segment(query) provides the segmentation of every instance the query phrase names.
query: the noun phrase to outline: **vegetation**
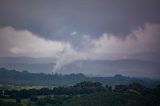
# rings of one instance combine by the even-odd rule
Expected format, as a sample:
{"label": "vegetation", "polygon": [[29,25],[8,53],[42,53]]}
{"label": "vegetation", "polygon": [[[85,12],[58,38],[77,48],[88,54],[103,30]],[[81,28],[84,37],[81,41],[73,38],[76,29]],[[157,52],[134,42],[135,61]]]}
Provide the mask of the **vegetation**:
{"label": "vegetation", "polygon": [[47,88],[35,89],[29,89],[13,90],[15,89],[9,90],[0,90],[0,106],[156,106],[160,105],[160,86],[157,86],[153,88],[149,88],[145,87],[138,83],[132,83],[128,85],[117,85],[113,87],[106,85],[105,86],[98,82],[83,81],[72,86],[64,87]]}
{"label": "vegetation", "polygon": [[0,84],[0,106],[156,106],[160,105],[160,86],[155,85],[160,84],[160,80],[141,79],[135,78],[131,78],[120,75],[117,75],[113,77],[88,77],[82,74],[60,75],[62,74],[42,74],[28,73],[27,71],[19,72],[15,70],[8,70],[2,67],[0,70]]}
{"label": "vegetation", "polygon": [[[88,77],[82,74],[73,74],[67,75],[55,74],[51,75],[53,74],[34,73],[30,73],[26,71],[19,72],[15,70],[8,70],[4,68],[0,68],[0,84],[5,85],[7,86],[3,86],[4,90],[6,88],[16,88],[10,84],[22,85],[21,89],[22,88],[25,86],[25,88],[28,88],[24,85],[29,85],[33,87],[34,86],[72,86],[77,83],[84,81],[87,81],[100,82],[105,85],[106,84],[112,86],[112,85],[127,84],[131,83],[136,81],[137,82],[143,85],[148,86],[154,86],[160,83],[160,80],[143,79],[137,78],[133,78],[127,77],[120,75],[116,75],[113,77]],[[0,85],[0,89],[2,88]]]}

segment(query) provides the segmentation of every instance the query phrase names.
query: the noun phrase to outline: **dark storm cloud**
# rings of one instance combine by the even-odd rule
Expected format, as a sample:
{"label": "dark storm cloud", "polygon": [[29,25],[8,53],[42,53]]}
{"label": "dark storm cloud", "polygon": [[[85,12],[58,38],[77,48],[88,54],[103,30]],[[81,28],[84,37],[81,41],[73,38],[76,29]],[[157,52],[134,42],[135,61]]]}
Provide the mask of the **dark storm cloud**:
{"label": "dark storm cloud", "polygon": [[[102,59],[109,51],[113,51],[116,53],[118,52],[113,50],[118,48],[117,46],[113,49],[114,43],[112,46],[112,43],[120,38],[128,36],[135,30],[139,27],[143,27],[146,23],[150,23],[151,26],[155,26],[159,25],[160,21],[160,5],[159,7],[160,1],[158,0],[33,0],[35,1],[27,0],[13,0],[15,1],[7,0],[0,0],[0,26],[2,29],[8,26],[12,27],[15,31],[22,31],[26,30],[31,33],[35,35],[40,36],[40,38],[46,38],[50,40],[61,42],[66,42],[70,44],[74,48],[78,49],[80,51],[84,51],[81,49],[88,49],[93,47],[93,44],[87,42],[92,42],[93,38],[96,42],[101,39],[105,39],[105,36],[103,36],[105,33],[110,36],[118,36],[118,39],[112,41],[112,39],[102,40],[103,43],[101,49],[95,49],[100,51],[100,55],[102,55]],[[146,32],[150,34],[151,39],[154,34],[153,32],[155,27],[150,27],[154,29],[152,33]],[[120,49],[125,48],[123,43],[126,40],[122,40],[122,44]],[[108,49],[109,43],[104,42],[110,42],[112,50]],[[132,45],[134,45],[136,41],[132,44],[131,42],[130,50],[134,48]],[[153,48],[157,47],[157,45],[148,48]],[[159,34],[159,29],[155,31]],[[139,52],[147,52],[143,50]],[[145,42],[145,47],[148,47]],[[159,40],[159,37],[155,38]],[[121,56],[116,55],[120,58]],[[144,35],[144,40],[146,37]],[[121,44],[116,44],[117,45]]]}
{"label": "dark storm cloud", "polygon": [[[0,57],[17,57],[21,56],[28,57],[52,57],[56,59],[56,65],[54,70],[59,70],[65,66],[79,60],[105,60],[112,59],[110,60],[127,59],[138,59],[153,60],[153,62],[156,58],[159,62],[160,47],[159,49],[160,41],[160,0],[0,0]],[[148,73],[152,73],[156,76],[154,72],[148,71]]]}
{"label": "dark storm cloud", "polygon": [[102,35],[103,32],[112,33],[119,36],[123,36],[125,35],[138,26],[148,22],[151,23],[160,23],[160,0],[36,0],[32,1],[26,0],[13,0],[15,1],[7,0],[0,0],[0,27],[11,26],[17,29],[26,29],[30,31],[46,38],[65,40],[70,39],[68,36],[71,32],[75,31],[79,32],[83,34],[88,34],[94,37],[98,37]]}

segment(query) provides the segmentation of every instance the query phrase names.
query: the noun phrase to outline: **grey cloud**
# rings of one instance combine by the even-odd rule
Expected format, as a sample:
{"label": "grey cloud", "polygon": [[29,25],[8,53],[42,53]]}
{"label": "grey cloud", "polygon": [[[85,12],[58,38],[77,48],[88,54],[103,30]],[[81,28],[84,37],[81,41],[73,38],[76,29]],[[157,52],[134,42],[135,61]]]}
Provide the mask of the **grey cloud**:
{"label": "grey cloud", "polygon": [[[141,57],[134,55],[136,54],[140,54],[144,53],[144,55],[148,53],[160,53],[160,47],[159,49],[160,41],[159,43],[160,37],[160,24],[146,24],[143,26],[139,27],[135,30],[134,30],[129,34],[127,35],[125,39],[118,38],[117,36],[112,34],[104,33],[100,38],[91,40],[90,43],[91,41],[94,45],[94,46],[91,50],[88,55],[92,54],[94,58],[109,59],[126,59],[133,58],[142,59]],[[146,60],[149,57],[145,57]],[[156,56],[159,57],[159,55]],[[144,57],[143,58],[144,60]]]}
{"label": "grey cloud", "polygon": [[57,57],[57,54],[62,51],[67,43],[66,43],[62,41],[62,42],[50,40],[47,40],[27,30],[15,30],[14,28],[10,27],[0,28],[0,50],[1,57],[12,56],[18,56],[35,57]]}
{"label": "grey cloud", "polygon": [[[148,59],[148,57],[143,57],[145,54],[150,53],[156,53],[157,56],[153,56],[158,57],[157,53],[160,53],[159,45],[160,45],[159,41],[160,37],[159,38],[160,32],[160,24],[146,24],[143,26],[141,26],[134,30],[128,35],[123,39],[116,37],[119,35],[116,35],[105,33],[101,36],[99,38],[95,38],[89,35],[82,35],[78,33],[76,33],[77,35],[72,36],[79,39],[80,46],[76,46],[74,43],[54,40],[48,40],[41,37],[27,30],[17,30],[11,27],[7,27],[3,28],[0,29],[0,49],[1,57],[9,56],[17,56],[38,57],[52,57],[57,58],[56,66],[53,71],[56,71],[60,69],[64,66],[79,60],[83,60],[87,59],[92,60],[100,60],[105,59],[103,60],[126,59],[130,59],[128,58],[137,59]],[[137,54],[141,54],[141,56],[139,55]]]}
{"label": "grey cloud", "polygon": [[[89,60],[108,60],[127,59],[137,59],[150,60],[154,60],[151,53],[158,53],[153,55],[155,56],[153,57],[159,57],[160,49],[159,50],[160,41],[159,43],[160,35],[160,24],[146,24],[144,25],[139,27],[135,30],[134,30],[128,35],[127,35],[125,39],[118,38],[116,35],[105,33],[100,37],[96,39],[93,38],[88,35],[83,35],[83,37],[81,40],[81,46],[79,50],[79,51],[70,45],[68,45],[57,61],[56,64],[54,71],[60,70],[62,67],[66,65],[74,62],[80,60],[88,59]],[[148,57],[149,55],[147,54],[151,54],[150,57]],[[83,49],[83,44],[85,45]]]}
{"label": "grey cloud", "polygon": [[55,39],[64,40],[69,39],[68,35],[75,30],[82,33],[89,34],[93,37],[98,37],[105,32],[112,33],[119,36],[127,35],[130,31],[138,26],[147,22],[154,23],[160,23],[160,14],[159,10],[160,0],[140,0],[142,1],[136,0],[121,0],[117,1],[109,0],[81,0],[83,1],[75,0],[66,0],[68,1],[62,0],[36,0],[32,1],[24,0],[16,0],[12,1],[8,0],[0,0],[0,15],[1,13],[0,22],[0,27],[8,26],[12,26],[17,29],[26,29],[37,34],[42,37]]}

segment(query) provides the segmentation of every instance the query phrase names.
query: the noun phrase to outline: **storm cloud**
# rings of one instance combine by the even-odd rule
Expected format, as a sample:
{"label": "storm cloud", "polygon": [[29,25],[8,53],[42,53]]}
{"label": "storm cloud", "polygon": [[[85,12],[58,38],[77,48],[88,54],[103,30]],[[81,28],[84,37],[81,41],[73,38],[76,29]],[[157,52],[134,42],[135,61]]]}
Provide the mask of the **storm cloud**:
{"label": "storm cloud", "polygon": [[[104,59],[120,59],[137,58],[137,59],[139,58],[137,57],[142,58],[138,56],[138,57],[134,56],[137,54],[141,54],[145,55],[145,53],[160,53],[160,47],[159,49],[160,41],[159,43],[160,35],[160,24],[146,24],[142,26],[141,26],[134,30],[123,39],[118,37],[118,35],[108,34],[110,33],[105,33],[100,37],[91,41],[94,45],[95,46],[91,49],[91,53],[92,53],[96,56],[92,56],[97,58],[98,57]],[[150,57],[145,57],[146,59]],[[158,58],[158,55],[157,56]]]}
{"label": "storm cloud", "polygon": [[89,34],[93,37],[97,38],[101,36],[104,32],[111,33],[123,37],[139,26],[143,25],[147,22],[152,23],[160,23],[160,0],[121,0],[117,1],[109,0],[66,0],[68,1],[62,0],[36,0],[32,1],[24,0],[16,0],[12,1],[8,0],[0,0],[0,27],[12,26],[17,29],[26,29],[40,36],[50,39],[55,39],[62,40],[71,39],[67,36],[72,32],[76,31],[85,34]]}
{"label": "storm cloud", "polygon": [[[21,56],[30,57],[50,57],[57,58],[57,63],[55,69],[56,70],[60,69],[62,67],[67,64],[69,64],[75,61],[86,59],[94,60],[109,59],[111,60],[116,59],[126,59],[130,58],[143,59],[139,56],[138,56],[134,54],[152,53],[160,53],[159,45],[160,45],[159,41],[160,29],[160,24],[146,24],[142,26],[141,26],[134,30],[128,35],[123,39],[118,37],[116,35],[105,33],[98,38],[95,39],[88,35],[80,35],[84,37],[79,41],[83,46],[76,46],[69,42],[60,41],[52,40],[47,40],[33,33],[26,30],[17,30],[11,27],[7,27],[3,28],[0,29],[0,49],[1,57]],[[145,57],[146,60],[149,57]],[[77,36],[74,37],[78,37],[78,34]]]}
{"label": "storm cloud", "polygon": [[32,32],[25,30],[17,30],[11,27],[0,28],[0,50],[1,57],[14,56],[20,56],[37,57],[56,57],[58,52],[62,51],[65,48],[63,47],[67,44],[65,42],[61,42],[57,41],[47,40],[32,33]]}
{"label": "storm cloud", "polygon": [[160,61],[160,50],[159,46],[160,34],[160,0],[92,0],[33,0],[35,1],[27,0],[0,0],[0,57],[32,57],[37,58],[44,57],[48,57],[52,58],[56,60],[56,65],[53,70],[56,71],[60,70],[63,66],[67,65],[79,60],[109,60],[130,59],[134,59],[156,61]]}

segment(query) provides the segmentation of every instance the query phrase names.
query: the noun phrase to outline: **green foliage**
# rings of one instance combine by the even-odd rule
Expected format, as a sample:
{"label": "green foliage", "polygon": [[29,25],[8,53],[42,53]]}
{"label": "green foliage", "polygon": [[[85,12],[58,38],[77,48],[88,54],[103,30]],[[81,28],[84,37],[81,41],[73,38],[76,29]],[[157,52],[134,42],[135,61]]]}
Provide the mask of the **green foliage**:
{"label": "green foliage", "polygon": [[[28,106],[33,106],[31,105],[40,106],[156,106],[160,105],[160,86],[158,86],[154,88],[149,88],[145,87],[138,83],[132,83],[128,85],[116,85],[116,86],[112,88],[111,86],[106,85],[102,85],[102,84],[98,82],[93,82],[86,81],[75,84],[74,86],[62,87],[56,87],[52,89],[48,88],[35,89],[11,90],[4,90],[3,93],[0,93],[0,97],[4,99],[0,99],[0,106],[23,106],[21,105]],[[11,101],[11,98],[15,100],[16,101]],[[7,100],[8,98],[8,101],[4,101]]]}

